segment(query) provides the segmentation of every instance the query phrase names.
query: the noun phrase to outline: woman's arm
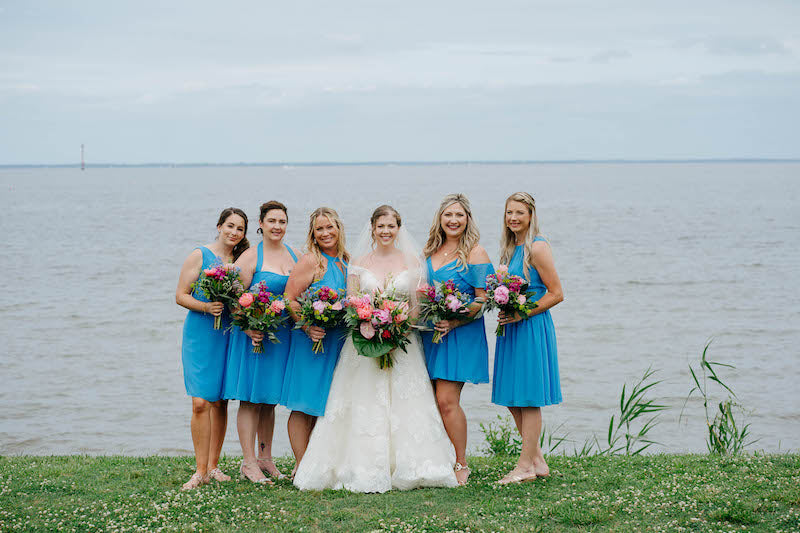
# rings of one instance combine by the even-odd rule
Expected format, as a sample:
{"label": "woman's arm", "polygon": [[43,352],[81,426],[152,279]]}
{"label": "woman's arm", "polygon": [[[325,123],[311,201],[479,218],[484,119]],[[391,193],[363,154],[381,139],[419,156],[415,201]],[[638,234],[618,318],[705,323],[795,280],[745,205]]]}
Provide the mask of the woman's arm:
{"label": "woman's arm", "polygon": [[537,271],[547,289],[547,293],[542,298],[538,300],[538,306],[529,312],[530,317],[548,310],[564,300],[563,289],[558,275],[556,271],[551,249],[548,243],[544,241],[537,241],[533,243],[534,267]]}
{"label": "woman's arm", "polygon": [[219,316],[222,312],[225,305],[220,302],[203,302],[193,297],[191,293],[192,289],[191,285],[199,278],[203,258],[201,249],[193,250],[184,262],[180,272],[176,293],[176,303],[190,310],[209,313],[215,316]]}
{"label": "woman's arm", "polygon": [[[547,293],[537,301],[537,307],[528,312],[528,317],[543,313],[564,300],[563,292],[560,280],[555,268],[551,249],[548,243],[544,241],[534,241],[533,246],[535,268],[547,289]],[[502,325],[510,324],[523,319],[516,312],[513,317],[507,317],[502,311],[498,315],[498,322]]]}
{"label": "woman's arm", "polygon": [[240,268],[240,277],[244,288],[248,289],[252,282],[257,264],[257,247],[253,246],[244,251],[239,257],[234,264]]}
{"label": "woman's arm", "polygon": [[[305,254],[298,261],[292,271],[286,285],[285,292],[285,296],[288,304],[287,309],[294,321],[297,322],[301,319],[299,315],[300,307],[297,298],[313,283],[315,274],[317,269],[317,258],[312,254]],[[325,336],[325,329],[315,326],[303,326],[303,329],[312,341],[316,342]]]}

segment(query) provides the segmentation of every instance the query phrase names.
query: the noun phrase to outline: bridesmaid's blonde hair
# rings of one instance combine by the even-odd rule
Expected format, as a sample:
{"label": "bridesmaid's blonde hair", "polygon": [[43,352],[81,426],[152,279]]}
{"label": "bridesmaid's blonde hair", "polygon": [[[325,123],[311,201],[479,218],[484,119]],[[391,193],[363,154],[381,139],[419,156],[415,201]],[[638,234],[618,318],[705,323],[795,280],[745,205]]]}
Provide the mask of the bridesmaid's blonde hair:
{"label": "bridesmaid's blonde hair", "polygon": [[523,245],[523,262],[525,278],[530,280],[528,266],[533,267],[533,240],[540,235],[535,206],[535,200],[528,192],[516,192],[508,197],[505,202],[502,221],[503,227],[500,246],[500,263],[506,265],[509,263],[514,253],[516,245],[516,235],[508,227],[506,223],[506,213],[509,201],[514,201],[519,202],[525,205],[531,218],[530,222]]}
{"label": "bridesmaid's blonde hair", "polygon": [[314,228],[317,218],[321,216],[327,217],[338,228],[337,257],[347,264],[350,260],[350,256],[345,247],[345,240],[344,225],[338,214],[334,209],[326,207],[320,207],[312,212],[309,219],[309,226],[306,244],[306,250],[314,255],[317,260],[317,272],[322,272],[326,269],[321,250],[314,237]]}
{"label": "bridesmaid's blonde hair", "polygon": [[457,261],[457,265],[462,268],[466,268],[469,254],[476,245],[478,245],[480,238],[480,234],[476,224],[473,219],[469,201],[465,195],[459,193],[457,194],[450,194],[444,197],[433,219],[427,242],[423,250],[425,257],[429,257],[439,249],[447,239],[441,224],[441,217],[446,208],[455,203],[459,203],[466,213],[467,217],[467,223],[464,231],[461,235],[456,249]]}

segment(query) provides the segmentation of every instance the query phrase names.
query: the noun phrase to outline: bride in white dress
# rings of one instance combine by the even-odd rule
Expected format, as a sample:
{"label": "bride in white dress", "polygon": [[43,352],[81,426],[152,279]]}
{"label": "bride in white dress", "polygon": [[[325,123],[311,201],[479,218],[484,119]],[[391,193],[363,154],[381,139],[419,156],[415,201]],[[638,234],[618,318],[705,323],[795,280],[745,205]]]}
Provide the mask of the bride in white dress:
{"label": "bride in white dress", "polygon": [[[333,378],[324,416],[318,418],[305,454],[297,468],[293,483],[302,490],[343,489],[355,492],[384,492],[394,489],[406,490],[418,487],[456,487],[457,483],[454,472],[455,452],[445,432],[435,401],[418,333],[412,331],[406,351],[394,350],[394,367],[380,370],[377,359],[359,356],[349,336],[342,350]],[[359,241],[356,258],[348,267],[348,294],[394,289],[396,297],[407,296],[412,302],[421,276],[420,264],[408,233],[401,225],[400,215],[390,206],[380,206],[373,214]]]}

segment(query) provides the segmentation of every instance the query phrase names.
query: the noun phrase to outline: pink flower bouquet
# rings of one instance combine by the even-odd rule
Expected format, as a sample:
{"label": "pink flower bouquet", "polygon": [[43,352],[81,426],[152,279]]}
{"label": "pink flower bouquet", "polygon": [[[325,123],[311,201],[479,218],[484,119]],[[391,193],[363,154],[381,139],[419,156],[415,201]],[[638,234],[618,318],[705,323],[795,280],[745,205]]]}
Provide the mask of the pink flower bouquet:
{"label": "pink flower bouquet", "polygon": [[411,329],[411,325],[408,301],[396,298],[393,293],[384,292],[373,295],[364,294],[348,297],[345,304],[346,308],[345,323],[349,329],[355,347],[358,353],[364,357],[377,358],[381,369],[391,368],[393,364],[392,352],[397,348],[406,351],[405,347],[409,344],[408,333]]}
{"label": "pink flower bouquet", "polygon": [[[448,280],[444,282],[436,282],[432,285],[421,287],[418,291],[420,298],[420,320],[435,323],[442,320],[456,320],[465,318],[469,312],[470,296],[461,292],[457,289],[453,280]],[[433,336],[432,343],[440,343],[442,338],[442,332],[436,331]]]}
{"label": "pink flower bouquet", "polygon": [[[235,305],[238,298],[244,289],[239,275],[240,269],[231,263],[224,264],[220,263],[212,266],[202,271],[199,277],[192,285],[192,290],[198,290],[204,294],[209,301],[217,302],[221,302],[228,305]],[[214,329],[220,329],[222,316],[214,316]]]}
{"label": "pink flower bouquet", "polygon": [[[528,318],[530,311],[539,305],[533,299],[536,293],[527,293],[528,283],[523,277],[511,275],[505,265],[500,265],[495,273],[487,276],[486,281],[487,300],[486,309],[498,309],[508,316],[512,316],[517,313],[524,318]],[[495,332],[497,336],[505,336],[505,325],[498,324]]]}
{"label": "pink flower bouquet", "polygon": [[[239,326],[243,330],[255,330],[260,331],[273,343],[280,343],[275,333],[281,325],[285,323],[287,317],[285,312],[286,304],[282,297],[269,291],[266,284],[263,280],[254,287],[250,292],[244,292],[238,299],[238,304],[232,320],[233,325]],[[263,341],[256,344],[253,348],[253,353],[263,353]]]}
{"label": "pink flower bouquet", "polygon": [[[294,327],[299,328],[306,326],[316,326],[328,329],[332,329],[338,327],[344,319],[345,314],[344,305],[342,299],[343,291],[338,291],[327,286],[323,286],[315,290],[307,289],[297,300],[300,305],[299,320]],[[315,354],[324,353],[324,348],[322,340],[314,342],[312,350]]]}

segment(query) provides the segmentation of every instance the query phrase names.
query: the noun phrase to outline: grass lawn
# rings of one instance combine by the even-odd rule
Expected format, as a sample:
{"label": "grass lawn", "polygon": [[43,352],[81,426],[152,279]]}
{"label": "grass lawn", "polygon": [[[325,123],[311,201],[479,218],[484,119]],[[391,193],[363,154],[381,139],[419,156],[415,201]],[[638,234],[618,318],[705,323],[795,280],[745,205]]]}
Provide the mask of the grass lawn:
{"label": "grass lawn", "polygon": [[[192,474],[192,457],[0,457],[0,531],[193,531],[483,531],[800,531],[800,455],[749,455],[731,458],[691,455],[659,455],[635,457],[550,457],[551,478],[502,488],[493,483],[514,465],[511,458],[470,458],[473,473],[468,486],[456,489],[427,489],[381,494],[354,494],[342,491],[300,492],[285,480],[270,488],[238,480],[239,457],[224,457],[220,467],[235,478],[233,482],[212,484],[184,494],[178,488]],[[290,459],[277,461],[284,472],[290,471]]]}

